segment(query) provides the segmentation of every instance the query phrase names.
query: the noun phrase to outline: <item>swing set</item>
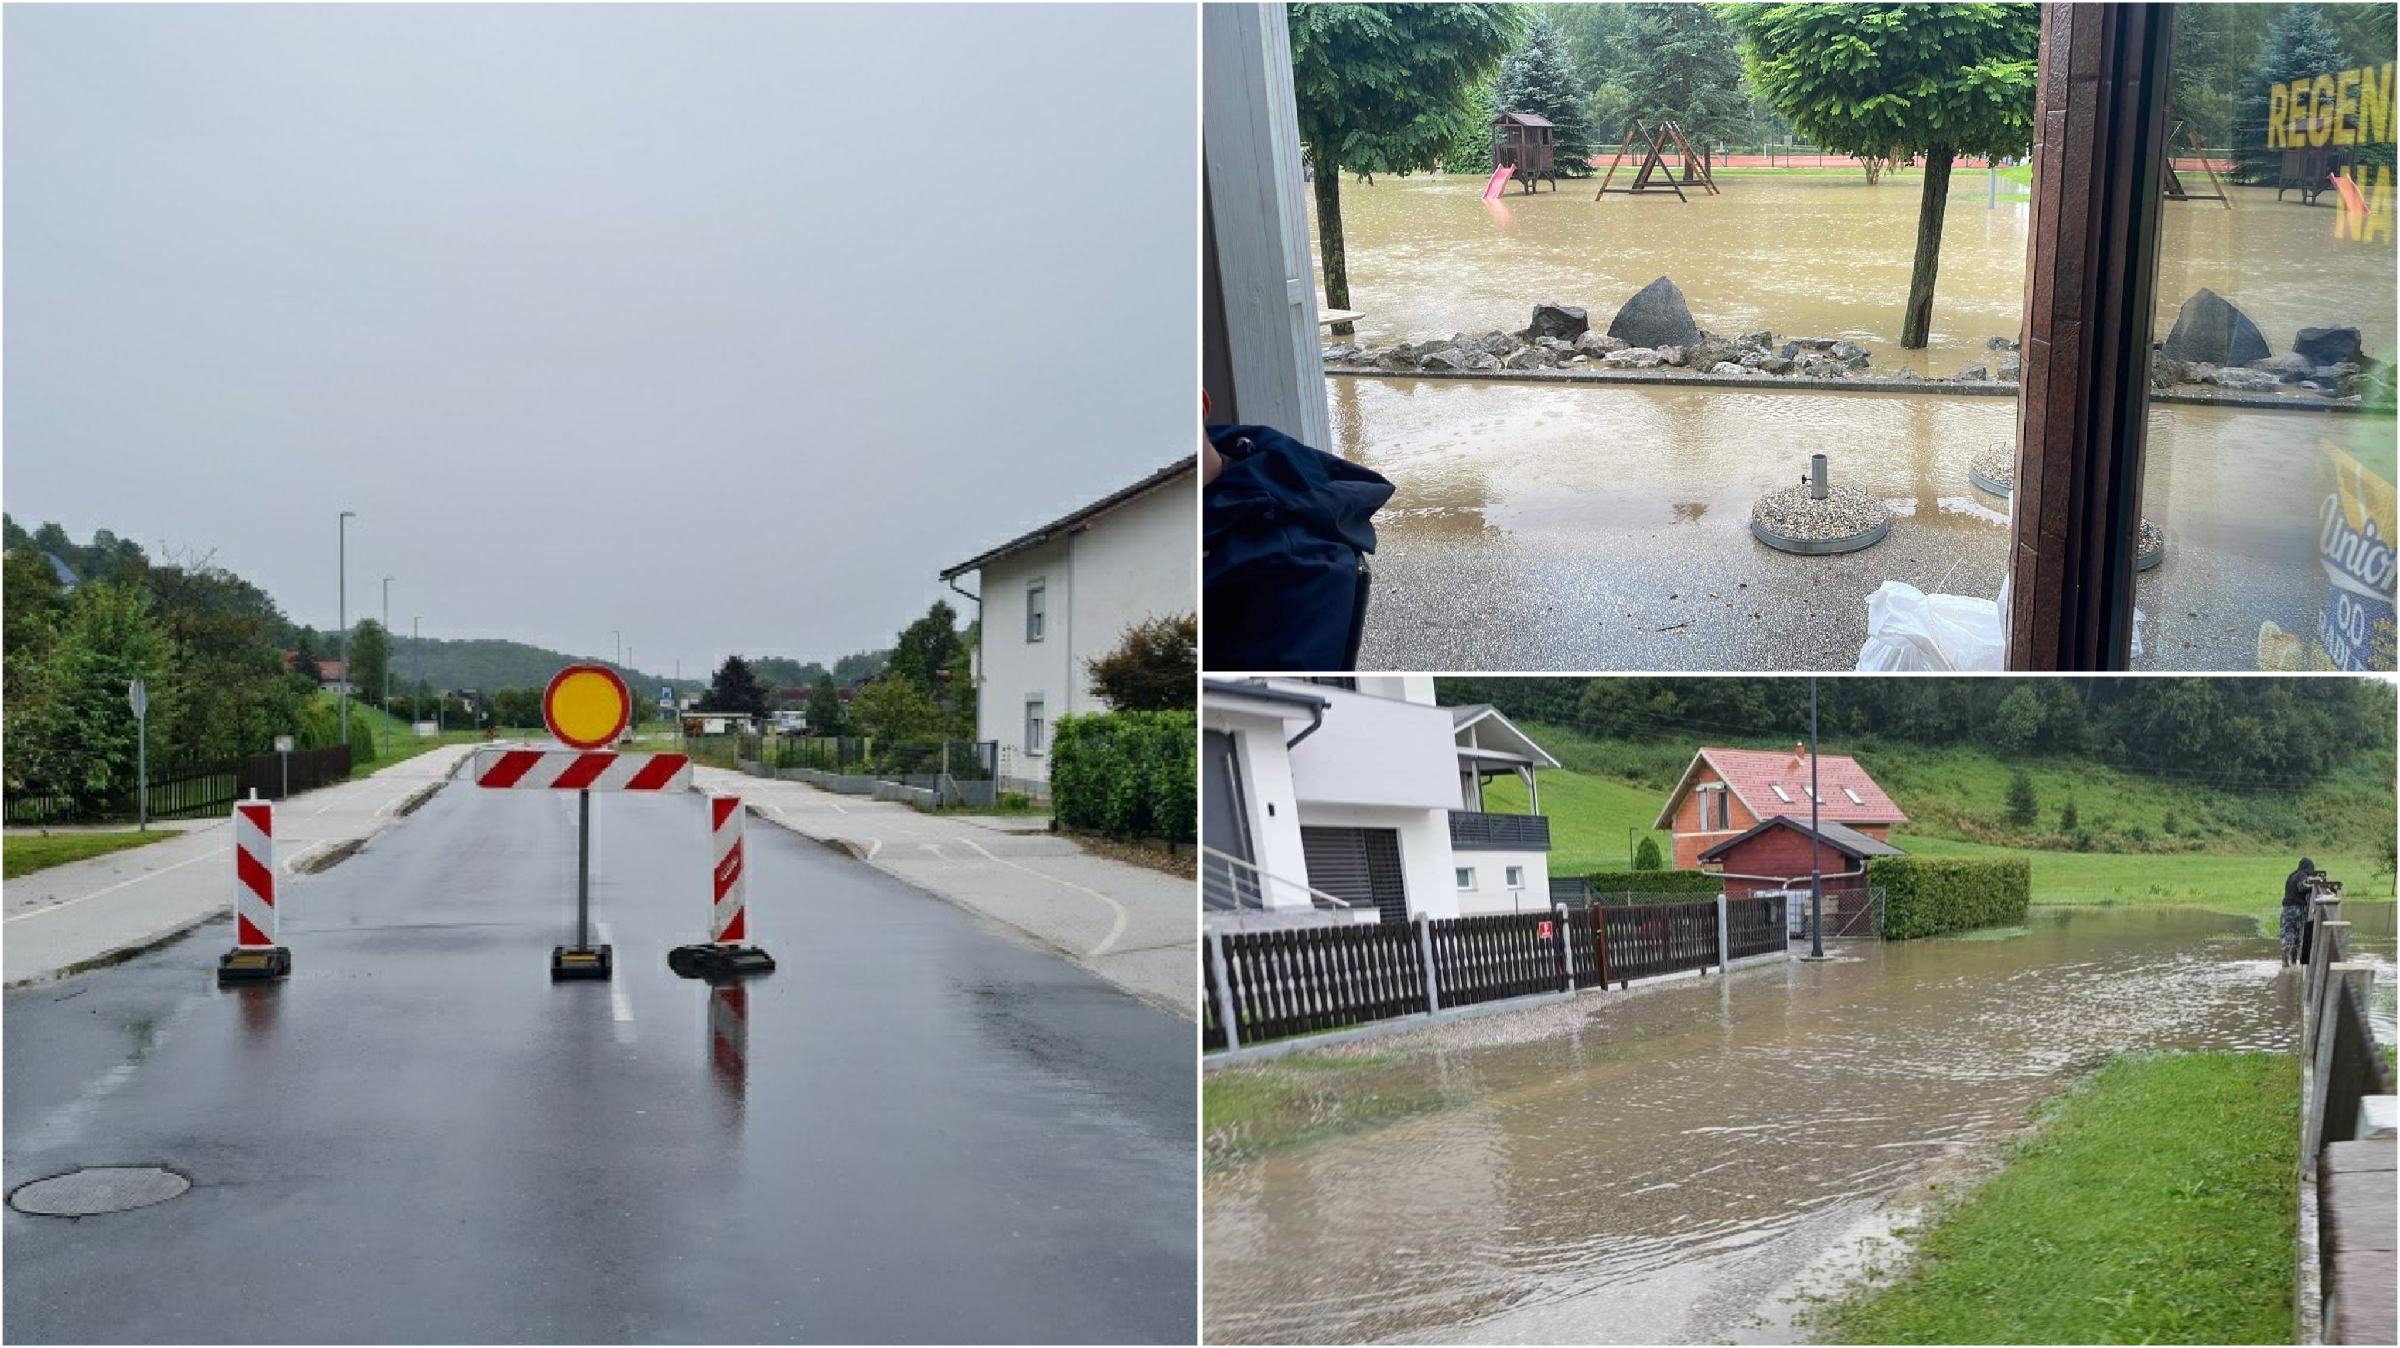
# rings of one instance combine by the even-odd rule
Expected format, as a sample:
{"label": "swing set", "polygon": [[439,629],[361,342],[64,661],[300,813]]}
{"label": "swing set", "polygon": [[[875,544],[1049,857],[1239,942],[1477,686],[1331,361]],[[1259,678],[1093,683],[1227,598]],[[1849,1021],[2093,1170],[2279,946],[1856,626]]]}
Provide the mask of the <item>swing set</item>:
{"label": "swing set", "polygon": [[[1679,200],[1688,201],[1683,186],[1695,186],[1712,195],[1721,194],[1703,158],[1695,153],[1674,119],[1664,119],[1651,128],[1636,120],[1612,158],[1594,201],[1613,191],[1630,195],[1671,191]],[[1639,141],[1645,146],[1638,167],[1627,188],[1612,188],[1614,174]],[[1680,151],[1683,173],[1680,183],[1663,157],[1670,142]]]}

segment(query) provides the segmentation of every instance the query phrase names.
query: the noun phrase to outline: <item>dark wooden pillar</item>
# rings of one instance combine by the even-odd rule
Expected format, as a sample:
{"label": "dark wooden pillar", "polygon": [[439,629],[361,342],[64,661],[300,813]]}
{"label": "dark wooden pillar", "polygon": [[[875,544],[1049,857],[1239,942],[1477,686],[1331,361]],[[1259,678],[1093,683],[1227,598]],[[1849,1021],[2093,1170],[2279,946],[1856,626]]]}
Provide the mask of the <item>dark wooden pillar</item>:
{"label": "dark wooden pillar", "polygon": [[2173,5],[2075,3],[2043,5],[2028,279],[2022,327],[2016,485],[2010,558],[2009,667],[2018,670],[2107,670],[2126,666],[2131,632],[2152,306],[2170,58]]}

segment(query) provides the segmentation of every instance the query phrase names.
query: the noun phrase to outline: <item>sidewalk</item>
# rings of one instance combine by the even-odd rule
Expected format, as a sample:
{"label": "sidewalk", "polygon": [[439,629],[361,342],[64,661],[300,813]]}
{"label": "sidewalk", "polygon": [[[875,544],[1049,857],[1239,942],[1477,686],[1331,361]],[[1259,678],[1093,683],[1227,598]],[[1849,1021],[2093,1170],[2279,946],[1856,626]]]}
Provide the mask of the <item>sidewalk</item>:
{"label": "sidewalk", "polygon": [[1029,829],[1029,820],[924,814],[906,805],[832,793],[797,781],[759,778],[728,770],[694,766],[695,783],[701,790],[738,795],[764,819],[843,850],[918,888],[1007,925],[1064,955],[1138,997],[1194,1021],[1197,1017],[1197,901],[1195,881],[1089,853],[1068,838]]}
{"label": "sidewalk", "polygon": [[[44,870],[8,882],[0,908],[0,981],[9,987],[55,979],[110,958],[144,950],[229,911],[234,891],[228,818],[180,822],[181,836],[128,851]],[[278,805],[276,821],[277,869],[287,876],[331,849],[363,841],[395,821],[394,811],[415,793],[448,776],[458,761],[477,745],[460,744],[431,750],[364,778],[302,794]]]}

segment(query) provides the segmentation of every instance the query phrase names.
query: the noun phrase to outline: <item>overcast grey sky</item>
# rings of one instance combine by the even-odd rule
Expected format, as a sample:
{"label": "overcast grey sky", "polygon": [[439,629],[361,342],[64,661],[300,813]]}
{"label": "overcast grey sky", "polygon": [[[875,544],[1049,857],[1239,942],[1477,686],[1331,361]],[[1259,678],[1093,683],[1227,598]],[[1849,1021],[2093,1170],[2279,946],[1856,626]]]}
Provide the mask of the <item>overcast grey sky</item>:
{"label": "overcast grey sky", "polygon": [[503,636],[605,657],[619,627],[641,669],[695,676],[729,651],[824,659],[883,643],[944,590],[934,573],[1192,451],[1196,392],[1196,13],[1186,6],[11,7],[5,16],[5,506],[28,529],[45,519],[215,554],[308,624],[334,625],[336,512],[350,508],[350,613],[373,617],[388,573],[396,629],[422,613],[427,636]]}

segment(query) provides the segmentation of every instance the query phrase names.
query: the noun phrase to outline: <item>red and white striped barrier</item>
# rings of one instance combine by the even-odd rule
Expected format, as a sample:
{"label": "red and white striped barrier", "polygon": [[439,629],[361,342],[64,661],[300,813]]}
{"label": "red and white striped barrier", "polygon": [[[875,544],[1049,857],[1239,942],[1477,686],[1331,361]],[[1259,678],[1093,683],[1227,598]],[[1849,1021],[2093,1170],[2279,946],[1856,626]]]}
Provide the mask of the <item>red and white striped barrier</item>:
{"label": "red and white striped barrier", "polygon": [[720,944],[740,944],[746,937],[743,827],[744,813],[739,797],[713,794],[709,799],[712,833],[712,869],[713,899],[711,940]]}
{"label": "red and white striped barrier", "polygon": [[692,779],[689,757],[672,753],[622,753],[604,750],[481,749],[475,752],[471,777],[478,787],[504,789],[627,791],[661,791],[685,789]]}
{"label": "red and white striped barrier", "polygon": [[711,913],[709,942],[678,947],[669,952],[669,968],[681,976],[718,980],[771,971],[776,967],[771,955],[747,942],[746,895],[747,856],[743,836],[744,810],[739,796],[711,794],[708,799],[711,840]]}
{"label": "red and white striped barrier", "polygon": [[236,866],[235,907],[237,922],[237,948],[268,948],[276,945],[279,928],[275,900],[275,875],[273,855],[273,806],[271,802],[245,802],[235,805],[233,827]]}
{"label": "red and white striped barrier", "polygon": [[232,819],[235,862],[235,894],[236,942],[234,948],[219,958],[218,979],[220,984],[278,979],[289,973],[289,952],[278,943],[279,927],[274,860],[273,804],[262,800],[236,803]]}
{"label": "red and white striped barrier", "polygon": [[711,988],[707,1010],[710,1061],[713,1075],[721,1087],[739,1100],[746,1087],[747,1069],[747,991],[740,983],[729,983]]}

